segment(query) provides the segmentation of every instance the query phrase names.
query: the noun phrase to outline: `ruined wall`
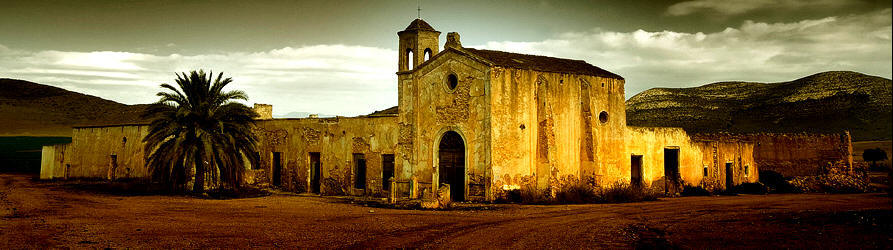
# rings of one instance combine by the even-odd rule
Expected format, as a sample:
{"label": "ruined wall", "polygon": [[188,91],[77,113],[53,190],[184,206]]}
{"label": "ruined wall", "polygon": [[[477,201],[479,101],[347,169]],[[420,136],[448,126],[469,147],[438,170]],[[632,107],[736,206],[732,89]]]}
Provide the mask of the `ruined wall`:
{"label": "ruined wall", "polygon": [[769,170],[777,172],[787,177],[817,175],[822,174],[830,168],[839,168],[849,171],[852,165],[852,143],[848,133],[834,134],[812,134],[802,133],[796,134],[766,133],[739,136],[755,143],[754,158],[759,165],[761,170]]}
{"label": "ruined wall", "polygon": [[[627,142],[627,152],[625,168],[630,169],[632,155],[642,155],[643,181],[654,188],[672,192],[677,192],[682,190],[665,190],[679,187],[668,187],[665,178],[665,149],[679,148],[679,174],[685,185],[702,186],[709,189],[722,189],[726,187],[726,163],[731,163],[731,175],[732,185],[758,181],[757,163],[753,159],[754,144],[734,138],[716,137],[693,140],[682,128],[644,127],[628,127]],[[707,167],[707,176],[704,176],[704,167]],[[629,174],[624,179],[629,182]]]}
{"label": "ruined wall", "polygon": [[273,119],[272,114],[272,105],[268,104],[259,104],[255,103],[253,107],[253,109],[259,116],[255,119],[264,120]]}
{"label": "ruined wall", "polygon": [[[496,67],[491,72],[492,155],[494,179],[493,192],[521,187],[526,185],[539,190],[554,190],[569,182],[583,180],[604,184],[623,177],[624,172],[621,168],[624,143],[625,112],[622,80],[590,76]],[[600,121],[598,115],[604,111],[606,115],[605,122]]]}
{"label": "ruined wall", "polygon": [[[754,153],[754,144],[751,142],[738,140],[733,138],[716,137],[709,140],[699,140],[693,141],[692,146],[699,149],[702,154],[701,170],[699,172],[694,165],[688,172],[689,176],[682,179],[687,180],[692,180],[687,182],[707,188],[709,190],[719,190],[744,183],[759,182],[759,165],[753,157]],[[706,168],[707,175],[705,177],[703,169]],[[702,179],[696,182],[698,176]],[[728,179],[732,183],[726,183]]]}
{"label": "ruined wall", "polygon": [[[281,153],[282,169],[280,180],[282,189],[297,192],[310,192],[310,152],[320,153],[321,169],[320,192],[324,194],[382,195],[382,154],[394,154],[397,147],[398,129],[396,117],[362,117],[350,118],[338,117],[332,118],[281,119],[258,121],[256,130],[259,140],[258,146],[261,162],[257,169],[248,171],[258,185],[270,185],[273,181],[273,152]],[[356,177],[353,158],[354,153],[364,154],[366,162],[366,189],[355,189],[353,184]]]}
{"label": "ruined wall", "polygon": [[106,179],[129,178],[142,178],[148,176],[148,170],[145,165],[142,139],[147,133],[148,126],[142,125],[126,125],[122,126],[90,127],[77,127],[73,129],[72,142],[64,150],[64,158],[62,166],[68,166],[68,176],[74,178],[102,178]]}
{"label": "ruined wall", "polygon": [[67,170],[65,166],[65,155],[70,143],[65,144],[49,145],[42,147],[40,178],[45,180],[50,179],[67,178]]}
{"label": "ruined wall", "polygon": [[[439,142],[445,132],[453,131],[461,135],[465,144],[465,163],[466,179],[465,198],[471,200],[485,200],[490,177],[489,169],[490,163],[489,75],[487,66],[470,58],[459,55],[454,51],[449,50],[442,53],[417,70],[407,74],[400,75],[400,102],[400,157],[402,174],[399,178],[407,179],[414,175],[428,190],[439,182],[438,157]],[[449,74],[457,75],[458,84],[453,90],[447,84]]]}

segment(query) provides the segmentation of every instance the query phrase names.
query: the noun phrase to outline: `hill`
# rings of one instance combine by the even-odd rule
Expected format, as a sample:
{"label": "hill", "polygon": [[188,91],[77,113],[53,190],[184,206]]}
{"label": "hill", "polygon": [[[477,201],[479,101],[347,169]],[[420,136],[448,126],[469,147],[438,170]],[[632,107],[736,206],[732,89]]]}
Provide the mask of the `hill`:
{"label": "hill", "polygon": [[11,79],[0,79],[0,136],[50,136],[71,137],[71,126],[79,125],[132,123],[144,121],[139,116],[148,105],[128,105],[59,88],[26,81]]}
{"label": "hill", "polygon": [[719,82],[691,88],[654,88],[636,95],[626,101],[627,123],[632,126],[658,126],[681,127],[691,132],[723,132],[740,133],[763,132],[816,132],[833,133],[848,129],[855,140],[890,140],[893,135],[893,108],[891,104],[891,80],[850,71],[833,71],[816,74],[788,82],[768,83],[742,82]]}

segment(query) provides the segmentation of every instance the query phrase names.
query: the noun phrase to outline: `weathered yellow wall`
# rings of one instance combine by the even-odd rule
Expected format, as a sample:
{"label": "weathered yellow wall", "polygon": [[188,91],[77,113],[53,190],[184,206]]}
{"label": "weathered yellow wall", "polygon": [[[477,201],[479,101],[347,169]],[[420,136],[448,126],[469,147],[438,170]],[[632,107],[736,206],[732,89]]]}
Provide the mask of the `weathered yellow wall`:
{"label": "weathered yellow wall", "polygon": [[[679,170],[681,178],[687,185],[707,187],[709,189],[721,189],[725,187],[725,163],[729,162],[733,163],[733,185],[758,181],[757,166],[753,159],[753,143],[732,140],[714,141],[693,141],[687,133],[680,128],[646,127],[628,127],[627,142],[627,153],[625,166],[627,174],[631,166],[631,155],[642,155],[643,179],[647,184],[663,189],[664,174],[664,149],[671,147],[679,147]],[[703,174],[704,165],[709,169],[707,179]],[[744,166],[748,166],[748,175],[744,176]],[[624,180],[629,181],[630,175],[626,174]]]}
{"label": "weathered yellow wall", "polygon": [[[452,50],[448,50],[417,70],[400,75],[400,100],[401,154],[403,178],[416,177],[429,188],[438,181],[438,152],[440,139],[447,131],[454,131],[461,135],[465,143],[466,199],[481,200],[486,199],[490,176],[489,170],[490,162],[489,75],[487,66],[470,58],[462,56]],[[449,74],[455,74],[458,78],[458,86],[452,90],[448,88],[446,82]]]}
{"label": "weathered yellow wall", "polygon": [[[556,188],[568,182],[589,179],[595,181],[611,181],[623,174],[620,159],[624,152],[625,115],[623,91],[623,80],[589,76],[496,67],[491,72],[492,94],[491,105],[494,187],[494,193],[502,189],[517,188],[524,185],[535,185],[539,189]],[[599,122],[598,113],[606,111],[609,117],[605,123]]]}
{"label": "weathered yellow wall", "polygon": [[[254,176],[257,183],[270,184],[273,177],[272,152],[280,152],[283,163],[281,184],[283,189],[299,192],[309,192],[310,182],[310,152],[320,152],[321,168],[321,192],[326,194],[375,195],[381,194],[382,180],[382,154],[395,154],[398,133],[396,117],[367,117],[347,118],[340,117],[334,118],[278,119],[257,121],[258,149],[261,160],[260,170],[249,170],[249,176]],[[367,162],[366,190],[355,189],[353,185],[354,175],[353,153],[363,153]]]}
{"label": "weathered yellow wall", "polygon": [[66,178],[66,172],[64,159],[67,148],[70,143],[65,144],[49,145],[42,147],[41,169],[40,174],[40,179],[45,179]]}
{"label": "weathered yellow wall", "polygon": [[[147,133],[148,126],[134,125],[131,126],[88,127],[74,128],[72,140],[65,153],[64,164],[70,165],[67,176],[77,178],[105,178],[109,179],[126,178],[136,178],[147,177],[148,172],[145,164],[142,139]],[[117,155],[117,167],[113,169],[110,155]]]}

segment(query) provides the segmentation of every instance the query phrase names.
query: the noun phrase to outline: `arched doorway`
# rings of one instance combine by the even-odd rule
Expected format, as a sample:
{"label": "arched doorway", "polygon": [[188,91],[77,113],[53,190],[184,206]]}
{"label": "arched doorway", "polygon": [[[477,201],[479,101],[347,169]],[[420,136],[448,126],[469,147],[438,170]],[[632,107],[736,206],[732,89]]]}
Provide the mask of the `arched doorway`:
{"label": "arched doorway", "polygon": [[454,201],[464,201],[465,185],[465,148],[463,139],[459,134],[453,131],[447,131],[442,137],[440,141],[438,154],[439,158],[439,183],[444,184],[450,184],[451,198]]}

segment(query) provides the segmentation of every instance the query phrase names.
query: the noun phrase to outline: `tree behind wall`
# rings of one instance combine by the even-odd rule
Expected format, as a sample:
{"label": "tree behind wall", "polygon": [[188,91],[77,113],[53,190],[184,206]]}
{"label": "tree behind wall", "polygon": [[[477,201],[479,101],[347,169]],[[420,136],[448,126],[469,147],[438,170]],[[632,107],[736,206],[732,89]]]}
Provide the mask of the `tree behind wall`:
{"label": "tree behind wall", "polygon": [[250,108],[234,100],[248,100],[247,95],[241,91],[223,91],[224,87],[233,82],[231,78],[222,78],[222,72],[214,80],[212,73],[207,74],[202,71],[192,71],[188,73],[177,74],[176,87],[168,84],[160,84],[165,91],[157,92],[161,99],[149,108],[144,116],[152,119],[147,136],[142,140],[146,143],[144,152],[152,152],[146,157],[152,180],[163,183],[174,190],[185,190],[189,181],[193,179],[193,192],[203,193],[206,183],[205,177],[209,177],[210,184],[223,188],[238,189],[246,166],[245,158],[252,164],[258,164],[256,145],[257,139],[252,131],[254,124],[254,118],[259,116]]}
{"label": "tree behind wall", "polygon": [[876,168],[877,162],[878,161],[883,161],[888,159],[888,158],[885,151],[879,148],[874,148],[876,149],[868,149],[864,150],[862,156],[863,156],[863,160],[866,161],[871,162],[871,164],[872,168]]}

